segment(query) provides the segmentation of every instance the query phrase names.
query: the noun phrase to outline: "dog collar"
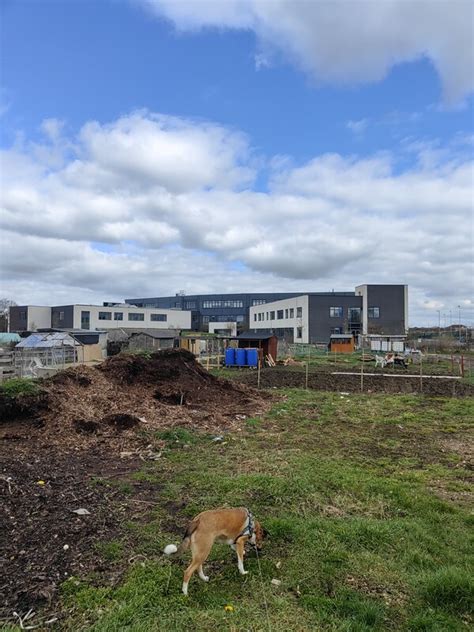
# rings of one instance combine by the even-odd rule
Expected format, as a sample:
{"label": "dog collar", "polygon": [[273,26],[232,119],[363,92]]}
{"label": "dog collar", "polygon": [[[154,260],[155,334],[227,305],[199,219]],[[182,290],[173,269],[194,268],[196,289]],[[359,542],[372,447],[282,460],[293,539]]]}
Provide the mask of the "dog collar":
{"label": "dog collar", "polygon": [[246,525],[240,534],[236,538],[234,541],[234,545],[242,536],[249,536],[251,539],[255,532],[255,524],[253,516],[251,512],[246,508],[247,514],[247,521]]}

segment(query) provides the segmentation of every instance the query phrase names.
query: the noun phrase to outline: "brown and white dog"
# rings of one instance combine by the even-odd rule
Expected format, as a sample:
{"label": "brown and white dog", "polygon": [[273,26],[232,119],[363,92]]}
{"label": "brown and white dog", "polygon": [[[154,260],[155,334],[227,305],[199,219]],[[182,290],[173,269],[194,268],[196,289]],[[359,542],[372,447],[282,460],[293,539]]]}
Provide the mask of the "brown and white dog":
{"label": "brown and white dog", "polygon": [[184,552],[191,547],[192,561],[184,573],[182,589],[184,594],[188,595],[188,584],[193,574],[197,569],[200,578],[204,581],[209,581],[209,577],[204,574],[203,565],[210,552],[214,542],[228,544],[236,551],[239,571],[243,576],[249,572],[244,570],[243,560],[245,543],[250,542],[259,550],[261,549],[264,532],[259,522],[255,520],[248,509],[242,508],[225,508],[205,511],[196,516],[189,524],[182,541],[178,547],[173,544],[167,545],[163,551],[167,555]]}

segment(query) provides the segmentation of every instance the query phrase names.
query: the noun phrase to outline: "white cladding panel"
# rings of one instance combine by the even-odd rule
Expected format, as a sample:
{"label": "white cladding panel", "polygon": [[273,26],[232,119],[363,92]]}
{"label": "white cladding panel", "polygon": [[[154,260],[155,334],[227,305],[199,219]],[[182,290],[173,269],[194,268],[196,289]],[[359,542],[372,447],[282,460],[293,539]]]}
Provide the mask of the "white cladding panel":
{"label": "white cladding panel", "polygon": [[[82,312],[89,312],[89,330],[128,328],[143,329],[147,328],[162,329],[191,329],[191,312],[187,311],[155,308],[142,308],[119,305],[111,307],[98,306],[94,305],[74,305],[74,320],[73,327],[78,329],[83,328],[82,317]],[[143,315],[143,320],[130,320],[129,314]],[[152,320],[152,315],[162,315],[166,320]],[[110,319],[105,319],[99,318],[99,314],[110,314]],[[118,320],[117,314],[122,314],[122,319]]]}
{"label": "white cladding panel", "polygon": [[35,331],[38,329],[51,327],[51,307],[43,306],[27,306],[27,329],[30,331]]}
{"label": "white cladding panel", "polygon": [[[300,295],[302,296],[284,299],[251,307],[249,311],[249,329],[262,330],[289,329],[293,329],[293,338],[295,342],[309,343],[309,300],[308,295]],[[297,316],[300,310],[302,315]]]}

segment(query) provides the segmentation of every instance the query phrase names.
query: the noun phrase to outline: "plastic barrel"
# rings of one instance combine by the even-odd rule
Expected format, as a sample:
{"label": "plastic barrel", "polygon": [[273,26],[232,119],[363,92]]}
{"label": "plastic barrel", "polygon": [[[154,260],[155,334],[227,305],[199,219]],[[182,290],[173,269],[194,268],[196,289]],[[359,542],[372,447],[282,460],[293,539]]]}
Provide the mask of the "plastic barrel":
{"label": "plastic barrel", "polygon": [[225,365],[228,366],[234,366],[235,364],[235,349],[233,348],[227,348],[225,352]]}
{"label": "plastic barrel", "polygon": [[257,367],[258,365],[258,349],[254,348],[248,348],[247,350],[246,348],[247,358],[247,365],[253,367]]}
{"label": "plastic barrel", "polygon": [[236,364],[238,366],[245,366],[246,364],[246,349],[244,348],[239,348],[235,350]]}

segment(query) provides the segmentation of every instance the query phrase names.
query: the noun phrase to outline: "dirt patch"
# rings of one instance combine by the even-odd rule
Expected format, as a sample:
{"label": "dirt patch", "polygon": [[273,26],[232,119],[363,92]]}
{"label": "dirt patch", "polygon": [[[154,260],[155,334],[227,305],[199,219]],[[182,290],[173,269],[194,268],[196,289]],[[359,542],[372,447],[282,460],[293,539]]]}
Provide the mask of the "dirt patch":
{"label": "dirt patch", "polygon": [[[341,375],[333,374],[328,371],[310,371],[308,378],[308,387],[315,390],[334,391],[361,392],[361,375]],[[364,375],[363,382],[363,392],[400,393],[420,393],[420,379],[400,377],[396,375],[387,377],[380,375],[376,376]],[[261,386],[265,388],[304,388],[306,383],[305,371],[296,368],[274,367],[261,370]],[[433,378],[425,378],[422,385],[422,392],[427,395],[446,396],[474,396],[474,385],[451,379]],[[236,372],[235,380],[249,385],[256,386],[256,375],[252,372]]]}
{"label": "dirt patch", "polygon": [[[110,456],[102,449],[64,453],[53,453],[49,446],[36,446],[33,451],[26,446],[16,446],[14,453],[2,459],[0,483],[3,507],[0,527],[6,546],[0,554],[2,577],[0,588],[2,595],[2,616],[11,616],[14,610],[25,613],[29,609],[47,605],[53,601],[62,582],[72,575],[84,576],[90,573],[104,574],[107,582],[116,582],[119,576],[118,570],[105,562],[96,546],[100,542],[122,536],[121,522],[131,514],[130,500],[120,487],[100,484],[102,478],[114,478],[118,480],[137,467],[139,462],[129,459],[126,463]],[[140,497],[140,489],[135,489],[134,498]],[[143,491],[150,499],[150,490]]]}

